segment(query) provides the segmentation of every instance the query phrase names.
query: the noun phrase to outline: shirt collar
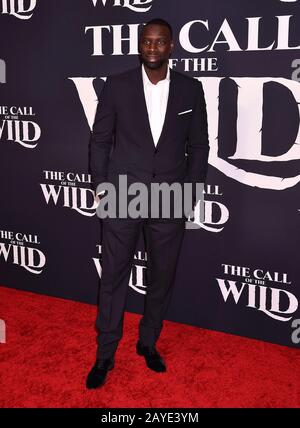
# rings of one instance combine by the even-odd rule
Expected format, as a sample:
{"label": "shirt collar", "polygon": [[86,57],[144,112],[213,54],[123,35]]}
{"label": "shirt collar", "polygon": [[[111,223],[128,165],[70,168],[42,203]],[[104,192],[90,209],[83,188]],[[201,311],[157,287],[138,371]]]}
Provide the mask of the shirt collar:
{"label": "shirt collar", "polygon": [[[142,69],[143,83],[147,85],[153,85],[153,84],[148,77],[148,76],[145,70],[144,65],[143,63],[142,65]],[[168,65],[167,69],[167,73],[166,78],[158,82],[158,83],[168,81],[170,81],[170,68]],[[154,86],[156,86],[155,84]]]}

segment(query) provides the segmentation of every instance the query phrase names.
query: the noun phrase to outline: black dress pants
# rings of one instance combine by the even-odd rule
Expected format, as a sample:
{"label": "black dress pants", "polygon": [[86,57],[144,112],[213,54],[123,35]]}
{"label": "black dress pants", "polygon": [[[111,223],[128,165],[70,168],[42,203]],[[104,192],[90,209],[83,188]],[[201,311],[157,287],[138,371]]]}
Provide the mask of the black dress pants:
{"label": "black dress pants", "polygon": [[185,221],[160,220],[148,218],[142,219],[117,219],[107,218],[102,220],[102,270],[99,297],[99,309],[96,324],[98,331],[97,343],[98,341],[97,358],[102,359],[113,357],[117,349],[118,344],[123,334],[123,321],[130,276],[137,244],[140,234],[144,230],[146,240],[147,260],[147,269],[146,273],[147,283],[144,312],[139,325],[139,340],[145,345],[150,346],[154,345],[158,339],[163,326],[163,320],[171,298],[177,262],[185,230]]}

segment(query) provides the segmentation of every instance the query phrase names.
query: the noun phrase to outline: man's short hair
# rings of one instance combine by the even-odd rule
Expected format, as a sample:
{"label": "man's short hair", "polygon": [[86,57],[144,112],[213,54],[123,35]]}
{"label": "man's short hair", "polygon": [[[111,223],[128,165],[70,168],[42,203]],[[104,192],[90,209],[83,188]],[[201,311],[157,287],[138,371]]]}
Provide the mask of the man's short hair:
{"label": "man's short hair", "polygon": [[171,40],[173,37],[173,30],[171,25],[170,24],[170,23],[163,19],[159,18],[156,18],[152,19],[146,23],[142,30],[143,31],[147,26],[152,25],[159,25],[167,27],[169,29]]}

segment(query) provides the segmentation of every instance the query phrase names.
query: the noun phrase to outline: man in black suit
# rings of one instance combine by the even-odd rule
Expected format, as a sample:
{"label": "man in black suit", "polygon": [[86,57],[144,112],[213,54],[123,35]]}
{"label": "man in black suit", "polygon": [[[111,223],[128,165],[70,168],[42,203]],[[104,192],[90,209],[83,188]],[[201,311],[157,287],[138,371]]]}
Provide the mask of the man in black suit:
{"label": "man in black suit", "polygon": [[[209,150],[206,107],[201,83],[194,79],[169,68],[168,61],[173,49],[172,29],[169,23],[160,19],[150,20],[143,28],[139,40],[139,49],[142,66],[107,78],[96,113],[91,140],[90,163],[92,178],[97,195],[103,194],[103,183],[114,184],[118,195],[122,192],[119,182],[120,175],[126,175],[129,184],[137,182],[149,187],[155,183],[168,183],[191,184],[194,205],[197,201],[195,190],[196,183],[202,183],[206,180]],[[157,372],[166,372],[166,364],[155,347],[162,329],[164,317],[170,301],[176,266],[185,229],[186,214],[165,218],[160,214],[154,219],[147,210],[148,218],[108,217],[102,219],[102,272],[99,297],[99,312],[96,324],[99,331],[96,362],[88,375],[86,383],[87,388],[97,388],[103,384],[109,372],[114,366],[116,349],[123,333],[123,322],[129,281],[136,245],[141,232],[145,233],[147,254],[147,291],[143,316],[139,325],[139,337],[136,347],[137,354],[143,356],[149,368]],[[101,195],[99,207],[108,195]]]}

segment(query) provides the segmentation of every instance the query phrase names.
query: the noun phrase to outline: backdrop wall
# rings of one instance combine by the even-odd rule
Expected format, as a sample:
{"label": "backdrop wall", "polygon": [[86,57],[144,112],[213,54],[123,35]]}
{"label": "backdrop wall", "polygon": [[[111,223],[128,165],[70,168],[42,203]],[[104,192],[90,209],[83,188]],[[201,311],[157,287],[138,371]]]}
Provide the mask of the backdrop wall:
{"label": "backdrop wall", "polygon": [[[161,17],[173,24],[175,48],[170,65],[175,69],[201,80],[204,88],[208,112],[210,145],[209,172],[205,190],[205,204],[198,207],[205,216],[201,223],[199,210],[186,231],[178,267],[173,297],[167,319],[295,347],[299,346],[299,236],[300,137],[299,133],[300,75],[300,1],[260,0],[73,0],[0,0],[1,49],[0,54],[0,154],[1,194],[0,227],[0,283],[6,286],[95,304],[101,273],[101,234],[88,167],[89,139],[97,104],[105,77],[138,66],[137,36],[139,28],[151,18]],[[128,310],[141,313],[147,285],[145,279],[146,255],[142,236],[136,252],[128,294]]]}

